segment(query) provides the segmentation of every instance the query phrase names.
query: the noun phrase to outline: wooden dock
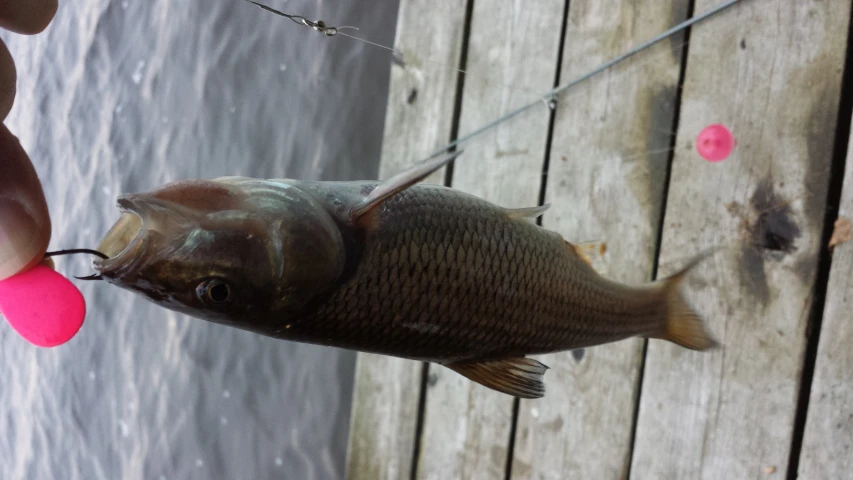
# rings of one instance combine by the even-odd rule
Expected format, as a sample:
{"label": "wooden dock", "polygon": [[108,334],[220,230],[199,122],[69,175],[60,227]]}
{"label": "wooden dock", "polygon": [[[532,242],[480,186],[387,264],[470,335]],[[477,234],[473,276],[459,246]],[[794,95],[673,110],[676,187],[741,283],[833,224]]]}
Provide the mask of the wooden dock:
{"label": "wooden dock", "polygon": [[[853,219],[853,165],[845,170],[853,90],[850,73],[845,73],[852,0],[747,0],[561,95],[554,110],[543,104],[471,141],[450,171],[429,178],[511,208],[552,203],[541,223],[572,241],[606,240],[605,276],[636,284],[672,273],[699,252],[712,247],[726,247],[702,265],[686,291],[723,347],[707,354],[688,351],[662,341],[636,339],[579,351],[536,357],[549,367],[544,399],[520,401],[484,388],[441,366],[363,354],[358,357],[348,465],[349,479],[631,479],[853,478],[853,268],[853,241],[827,248],[837,219],[841,241],[846,219]],[[691,16],[716,6],[723,0],[401,0],[395,47],[401,53],[393,64],[380,174],[384,179],[450,142],[609,60]],[[694,145],[698,132],[713,122],[726,124],[738,139],[734,154],[718,164],[702,160]]]}

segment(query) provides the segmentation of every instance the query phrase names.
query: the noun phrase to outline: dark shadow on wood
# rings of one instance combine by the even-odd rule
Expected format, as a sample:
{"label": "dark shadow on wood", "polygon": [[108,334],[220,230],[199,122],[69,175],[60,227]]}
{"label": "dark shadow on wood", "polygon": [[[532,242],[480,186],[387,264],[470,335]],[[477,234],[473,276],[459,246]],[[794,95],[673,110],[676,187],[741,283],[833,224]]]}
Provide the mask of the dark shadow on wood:
{"label": "dark shadow on wood", "polygon": [[511,419],[510,434],[509,433],[507,454],[505,470],[505,480],[511,480],[515,438],[517,428],[517,424],[520,405],[520,398],[515,398],[513,402],[513,407]]}
{"label": "dark shadow on wood", "polygon": [[[545,201],[548,175],[550,163],[550,154],[553,140],[556,117],[556,109],[560,107],[558,99],[554,99],[555,103],[551,103],[556,106],[551,110],[546,142],[545,156],[543,164],[540,188],[540,192],[538,204],[543,205]],[[562,25],[558,50],[556,72],[553,87],[556,88],[560,86],[561,78],[561,69],[565,45],[565,41],[568,25],[568,17],[571,1],[567,0],[564,5]],[[542,225],[542,216],[537,219],[537,225]]]}
{"label": "dark shadow on wood", "polygon": [[[454,111],[449,142],[455,141],[459,135],[459,131],[461,119],[462,104],[464,92],[465,78],[467,67],[468,47],[469,47],[471,27],[473,14],[474,0],[467,1],[463,31],[463,35],[458,72],[456,92],[454,103]],[[455,159],[446,166],[444,184],[449,187],[452,186],[453,175],[455,163]],[[453,151],[458,148],[454,146]]]}
{"label": "dark shadow on wood", "polygon": [[[675,94],[673,113],[673,120],[671,126],[670,149],[664,179],[660,212],[657,228],[657,234],[652,269],[652,280],[657,279],[664,226],[673,163],[680,117],[681,102],[687,66],[692,26],[684,30],[684,45],[681,55],[680,69],[677,90]],[[626,478],[630,479],[633,462],[633,454],[635,446],[639,413],[648,348],[647,338],[643,343],[641,359],[635,392],[633,417],[631,427],[631,436],[628,457],[628,461]],[[695,0],[687,0],[687,6],[686,19],[693,17],[695,12]]]}
{"label": "dark shadow on wood", "polygon": [[[542,163],[542,178],[539,187],[539,205],[543,205],[545,201],[545,190],[548,184],[548,166],[551,161],[551,145],[554,139],[554,123],[556,119],[556,106],[551,110],[548,122],[548,135],[545,141],[545,157]],[[512,461],[515,454],[515,437],[518,426],[518,411],[521,406],[521,402],[517,397],[512,404],[512,421],[509,432],[509,443],[506,456],[506,470],[504,478],[508,480],[512,479]],[[560,70],[563,63],[563,52],[566,42],[566,30],[568,29],[570,0],[566,0],[563,6],[563,21],[560,30],[560,44],[557,50],[556,66],[554,77],[554,88],[560,85]],[[536,219],[536,225],[542,225],[542,216]]]}
{"label": "dark shadow on wood", "polygon": [[[548,103],[554,106],[549,113],[549,120],[539,193],[538,205],[544,205],[547,185],[547,178],[550,162],[550,154],[553,140],[557,103]],[[554,89],[560,85],[561,77],[561,70],[568,24],[568,17],[571,0],[566,0],[564,4],[563,15],[556,62],[555,75],[553,85]],[[520,399],[516,398],[514,401],[506,463],[505,479],[510,480],[512,476],[512,471],[519,410],[520,406]],[[542,215],[535,220],[538,225],[542,226]]]}
{"label": "dark shadow on wood", "polygon": [[428,386],[429,362],[423,362],[422,366],[420,387],[415,434],[410,479],[416,480],[417,476],[419,458],[425,411],[426,395]]}
{"label": "dark shadow on wood", "polygon": [[[462,105],[462,100],[464,91],[465,75],[462,71],[466,70],[468,50],[473,12],[474,0],[469,0],[465,8],[465,15],[459,65],[457,67],[457,83],[454,101],[454,109],[449,141],[453,141],[458,136]],[[420,392],[418,406],[418,416],[416,425],[413,456],[410,476],[411,480],[417,479],[423,431],[430,364],[425,362],[423,365]],[[449,163],[446,168],[444,182],[445,186],[451,186],[455,160]]]}
{"label": "dark shadow on wood", "polygon": [[831,266],[832,256],[827,247],[839,212],[845,168],[851,130],[851,116],[853,116],[853,16],[851,16],[848,32],[847,47],[841,86],[840,102],[836,124],[834,146],[830,169],[830,173],[823,229],[819,246],[820,250],[817,273],[812,295],[812,304],[806,331],[806,347],[793,430],[788,464],[787,479],[792,480],[797,478],[800,457],[808,414],[810,394],[816,362]]}

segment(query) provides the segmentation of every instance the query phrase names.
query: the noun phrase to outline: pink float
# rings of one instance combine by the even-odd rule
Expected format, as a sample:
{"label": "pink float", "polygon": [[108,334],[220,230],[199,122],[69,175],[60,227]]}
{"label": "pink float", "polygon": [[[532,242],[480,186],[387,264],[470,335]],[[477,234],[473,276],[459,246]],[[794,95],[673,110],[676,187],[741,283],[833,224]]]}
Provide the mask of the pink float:
{"label": "pink float", "polygon": [[698,136],[696,143],[697,152],[705,159],[711,162],[718,162],[723,160],[729,156],[735,146],[736,142],[730,131],[724,126],[720,124],[714,124],[703,129]]}
{"label": "pink float", "polygon": [[46,266],[40,265],[32,269],[9,278],[0,282],[0,312],[20,335],[33,344],[42,347],[54,347],[65,343],[75,336],[83,324],[86,312],[85,301],[80,291],[69,280]]}

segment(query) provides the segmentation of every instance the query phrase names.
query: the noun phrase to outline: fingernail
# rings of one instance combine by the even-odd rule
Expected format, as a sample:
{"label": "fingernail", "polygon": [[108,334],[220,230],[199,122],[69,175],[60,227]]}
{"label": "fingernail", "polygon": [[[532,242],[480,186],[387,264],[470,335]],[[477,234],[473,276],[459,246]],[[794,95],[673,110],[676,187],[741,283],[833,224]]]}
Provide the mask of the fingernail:
{"label": "fingernail", "polygon": [[0,198],[0,281],[16,274],[33,263],[41,248],[40,235],[35,221],[20,204],[9,199]]}

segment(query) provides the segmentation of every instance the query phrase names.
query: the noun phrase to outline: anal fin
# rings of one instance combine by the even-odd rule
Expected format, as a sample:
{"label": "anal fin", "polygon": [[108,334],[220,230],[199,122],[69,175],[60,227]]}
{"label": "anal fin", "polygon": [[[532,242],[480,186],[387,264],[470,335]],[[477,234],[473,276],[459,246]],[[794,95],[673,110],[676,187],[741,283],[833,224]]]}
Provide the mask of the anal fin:
{"label": "anal fin", "polygon": [[471,380],[494,390],[517,397],[530,399],[544,397],[545,389],[543,381],[543,376],[548,367],[538,361],[527,358],[510,358],[477,362],[462,362],[444,365]]}

